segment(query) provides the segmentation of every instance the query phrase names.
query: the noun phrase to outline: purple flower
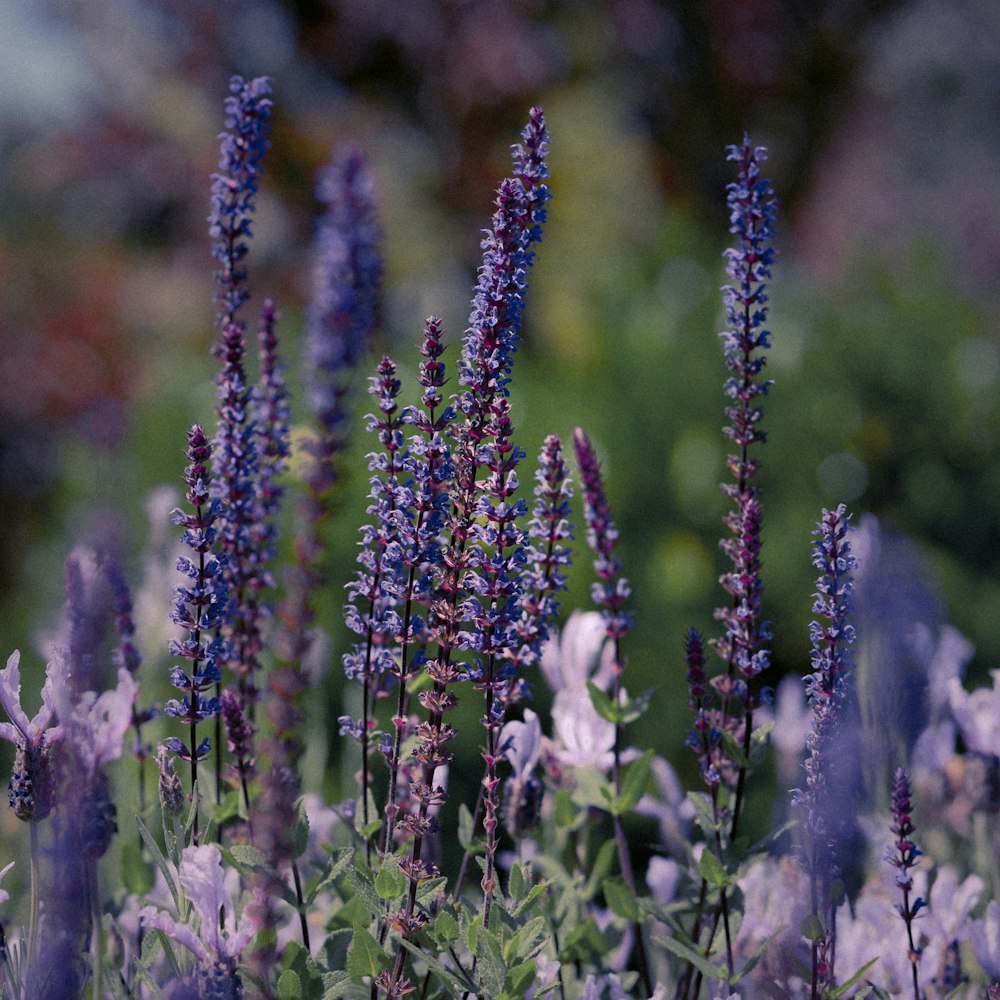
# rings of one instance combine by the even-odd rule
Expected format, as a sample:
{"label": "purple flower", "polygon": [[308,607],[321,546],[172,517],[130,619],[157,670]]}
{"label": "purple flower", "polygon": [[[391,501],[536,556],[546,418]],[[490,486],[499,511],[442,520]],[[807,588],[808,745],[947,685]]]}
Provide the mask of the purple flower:
{"label": "purple flower", "polygon": [[306,315],[304,347],[304,379],[310,406],[320,426],[320,437],[311,447],[317,464],[312,473],[313,489],[322,494],[334,484],[333,456],[343,444],[342,423],[346,416],[346,399],[349,392],[350,371],[369,348],[374,330],[379,324],[382,263],[379,247],[381,234],[375,215],[374,181],[360,154],[350,149],[338,158],[320,174],[316,195],[326,208],[315,235],[313,293]]}
{"label": "purple flower", "polygon": [[[193,510],[190,514],[178,509],[173,512],[173,521],[184,528],[182,539],[194,553],[195,558],[180,557],[176,566],[187,582],[177,588],[172,621],[186,631],[187,638],[170,640],[170,654],[187,660],[191,666],[186,670],[175,664],[170,673],[171,684],[186,693],[183,699],[168,701],[163,711],[191,727],[191,747],[179,755],[192,762],[192,782],[196,776],[196,762],[204,756],[205,742],[197,746],[195,732],[197,724],[215,716],[219,709],[218,698],[205,696],[221,679],[220,665],[228,655],[226,643],[220,638],[210,638],[209,633],[224,626],[227,620],[228,604],[222,562],[216,555],[216,522],[221,512],[221,501],[211,495],[208,471],[211,458],[211,448],[202,428],[195,424],[188,433],[188,465],[185,470],[186,498]],[[172,750],[176,744],[165,742]]]}
{"label": "purple flower", "polygon": [[913,920],[925,904],[923,899],[919,897],[911,901],[911,893],[913,889],[913,879],[910,872],[916,865],[921,853],[912,839],[914,828],[911,817],[911,801],[908,775],[903,768],[897,767],[893,776],[891,797],[892,805],[892,831],[895,836],[894,842],[884,859],[897,870],[896,881],[902,893],[903,902],[898,911],[906,926],[908,941],[908,957],[911,965],[914,1000],[920,1000],[921,996],[917,966],[920,955],[914,941]]}
{"label": "purple flower", "polygon": [[251,234],[251,225],[262,162],[267,146],[266,138],[272,103],[268,96],[272,89],[266,76],[247,81],[235,75],[230,82],[231,95],[225,101],[226,129],[220,136],[219,172],[212,176],[211,212],[209,216],[210,234],[213,240],[213,255],[222,266],[216,275],[219,288],[219,328],[233,321],[236,313],[248,296],[247,273],[243,262],[248,252],[246,240]]}
{"label": "purple flower", "polygon": [[198,920],[182,924],[165,912],[148,906],[140,915],[147,927],[158,930],[190,951],[198,960],[199,996],[223,997],[235,1000],[243,993],[236,972],[237,963],[258,928],[247,912],[237,918],[231,888],[226,885],[226,872],[219,847],[213,844],[187,847],[183,852],[179,869],[179,880]]}
{"label": "purple flower", "polygon": [[13,773],[9,783],[9,802],[18,818],[25,820],[42,820],[49,814],[55,803],[55,779],[50,747],[63,736],[62,725],[50,726],[56,712],[56,690],[58,665],[53,659],[46,668],[46,680],[42,689],[42,706],[31,720],[21,706],[20,652],[15,650],[8,659],[6,667],[0,670],[0,702],[11,722],[0,722],[0,737],[10,742],[17,748]]}
{"label": "purple flower", "polygon": [[843,874],[847,859],[846,848],[855,809],[854,800],[857,791],[850,772],[841,767],[843,748],[851,738],[847,730],[847,712],[850,684],[848,647],[854,640],[854,629],[848,622],[849,601],[853,583],[851,574],[856,565],[847,536],[850,520],[843,503],[834,511],[825,510],[814,534],[813,563],[820,572],[812,610],[824,620],[810,623],[813,673],[806,678],[806,691],[812,710],[812,728],[807,740],[806,789],[794,793],[793,804],[801,811],[804,842],[801,859],[811,881],[816,916],[822,921],[826,933],[813,943],[813,984],[826,984],[834,982],[833,958],[836,946],[830,916],[838,901],[832,897],[834,881]]}
{"label": "purple flower", "polygon": [[763,326],[767,316],[767,286],[775,251],[769,244],[774,235],[775,202],[770,184],[760,173],[760,163],[767,159],[766,149],[751,146],[748,136],[741,145],[728,147],[728,159],[737,162],[738,179],[727,187],[727,201],[730,213],[730,232],[737,236],[737,246],[726,251],[727,271],[732,283],[723,288],[728,328],[721,334],[727,367],[731,373],[725,387],[727,395],[734,401],[725,411],[729,422],[726,433],[740,449],[740,454],[729,457],[728,464],[735,481],[727,490],[736,500],[746,491],[749,480],[756,470],[756,462],[748,458],[748,447],[765,439],[758,426],[761,413],[755,402],[768,391],[771,381],[759,379],[766,360],[754,352],[768,348],[770,334]]}
{"label": "purple flower", "polygon": [[604,491],[604,481],[593,446],[583,430],[578,427],[574,434],[574,447],[579,467],[584,497],[584,510],[588,544],[596,555],[594,567],[600,581],[593,586],[592,596],[595,604],[601,609],[608,635],[618,640],[627,634],[632,624],[632,614],[624,609],[631,591],[628,582],[622,575],[620,559],[616,551],[618,535]]}

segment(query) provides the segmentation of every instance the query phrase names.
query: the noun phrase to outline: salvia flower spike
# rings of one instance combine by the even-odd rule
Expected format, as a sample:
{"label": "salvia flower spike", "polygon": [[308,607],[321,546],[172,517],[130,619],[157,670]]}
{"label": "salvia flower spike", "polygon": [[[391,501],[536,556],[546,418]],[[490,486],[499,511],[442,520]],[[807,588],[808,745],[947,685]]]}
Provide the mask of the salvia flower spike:
{"label": "salvia flower spike", "polygon": [[917,865],[921,852],[913,840],[914,826],[912,819],[912,810],[909,775],[902,767],[897,767],[892,778],[891,798],[893,843],[885,855],[885,860],[897,870],[896,879],[904,900],[897,908],[906,926],[908,941],[908,956],[911,967],[914,1000],[921,1000],[918,970],[920,952],[914,941],[913,920],[926,904],[922,897],[912,898],[914,885],[911,871]]}

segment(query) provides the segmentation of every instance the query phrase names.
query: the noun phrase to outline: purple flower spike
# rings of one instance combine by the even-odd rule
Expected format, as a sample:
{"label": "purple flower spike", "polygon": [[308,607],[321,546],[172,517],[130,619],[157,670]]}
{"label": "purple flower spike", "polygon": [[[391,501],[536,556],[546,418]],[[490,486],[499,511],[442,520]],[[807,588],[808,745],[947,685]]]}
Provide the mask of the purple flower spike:
{"label": "purple flower spike", "polygon": [[850,743],[850,734],[846,732],[850,682],[848,646],[854,641],[854,632],[847,619],[853,582],[851,574],[857,565],[847,536],[850,518],[843,503],[833,511],[824,510],[815,534],[812,563],[820,570],[813,610],[826,621],[810,623],[813,673],[806,680],[807,695],[812,708],[812,730],[807,738],[806,789],[794,792],[793,803],[801,811],[803,838],[801,861],[810,879],[816,915],[825,929],[823,936],[813,942],[813,982],[820,988],[834,982],[833,958],[835,951],[832,914],[839,900],[833,897],[834,882],[843,875],[847,842],[853,819],[855,789],[845,779],[846,769],[841,766],[842,747]]}
{"label": "purple flower spike", "polygon": [[246,240],[251,234],[250,224],[254,209],[262,162],[267,146],[266,138],[272,103],[268,96],[271,91],[270,81],[264,76],[248,82],[235,75],[230,82],[231,95],[225,101],[226,131],[221,133],[219,171],[213,175],[209,232],[213,240],[213,255],[221,266],[216,275],[219,288],[219,327],[232,320],[239,308],[248,297],[247,274],[243,262],[248,252]]}
{"label": "purple flower spike", "polygon": [[228,604],[223,561],[215,554],[217,538],[215,523],[221,515],[221,500],[212,496],[209,478],[211,447],[202,427],[194,425],[188,433],[188,465],[185,470],[186,498],[194,512],[186,513],[180,509],[173,511],[173,521],[184,528],[182,539],[195,555],[194,559],[181,557],[176,565],[186,581],[177,588],[172,621],[186,631],[187,638],[170,641],[170,654],[187,660],[189,668],[174,666],[171,671],[171,683],[186,694],[182,699],[168,702],[163,711],[191,727],[190,750],[181,752],[170,740],[164,744],[191,763],[192,785],[197,777],[197,762],[207,754],[207,744],[196,745],[196,725],[216,715],[220,708],[218,698],[205,695],[221,680],[220,666],[229,656],[224,639],[208,637],[208,633],[228,625]]}
{"label": "purple flower spike", "polygon": [[629,584],[621,574],[621,564],[616,550],[618,535],[604,491],[604,482],[597,457],[589,438],[580,427],[574,432],[574,444],[584,495],[584,510],[588,544],[596,554],[595,569],[600,581],[593,586],[593,601],[602,611],[608,635],[616,639],[622,638],[632,626],[632,615],[623,608],[630,594]]}
{"label": "purple flower spike", "polygon": [[571,550],[564,544],[573,538],[569,500],[572,495],[572,481],[565,463],[560,439],[553,434],[544,440],[538,459],[533,516],[528,528],[527,566],[523,572],[523,593],[521,599],[521,616],[517,626],[521,641],[517,662],[522,667],[537,661],[549,631],[549,624],[556,616],[559,606],[556,594],[566,589],[566,570],[571,560]]}
{"label": "purple flower spike", "polygon": [[360,153],[349,150],[321,173],[316,195],[326,208],[316,234],[313,296],[306,315],[305,344],[305,380],[310,404],[321,428],[321,437],[312,447],[318,465],[313,474],[313,488],[320,494],[334,485],[333,457],[343,442],[341,424],[345,418],[349,373],[370,347],[372,335],[379,323],[382,262],[379,246],[381,234],[375,215],[374,181]]}
{"label": "purple flower spike", "polygon": [[911,966],[915,1000],[921,1000],[918,972],[919,950],[914,944],[913,920],[926,903],[921,897],[911,901],[910,895],[913,889],[913,879],[910,872],[916,865],[921,852],[912,839],[914,828],[911,815],[912,808],[908,774],[902,767],[897,767],[893,775],[891,795],[892,821],[891,830],[895,837],[893,844],[885,855],[885,860],[897,870],[896,881],[902,893],[903,903],[897,908],[907,928],[908,942],[908,955]]}
{"label": "purple flower spike", "polygon": [[742,145],[728,147],[729,158],[738,164],[738,180],[727,187],[727,199],[730,212],[730,232],[738,237],[737,247],[726,250],[727,272],[733,283],[723,288],[728,328],[722,333],[726,363],[731,375],[725,386],[727,395],[734,401],[725,411],[730,423],[725,432],[741,450],[740,454],[729,458],[729,466],[736,481],[735,491],[742,494],[757,464],[748,458],[747,451],[750,446],[765,439],[758,426],[761,415],[755,401],[767,393],[771,381],[759,379],[766,360],[755,352],[769,347],[769,332],[763,327],[767,313],[766,281],[770,278],[774,249],[767,244],[774,236],[775,203],[770,183],[760,175],[760,163],[766,159],[766,149],[751,146],[746,136]]}

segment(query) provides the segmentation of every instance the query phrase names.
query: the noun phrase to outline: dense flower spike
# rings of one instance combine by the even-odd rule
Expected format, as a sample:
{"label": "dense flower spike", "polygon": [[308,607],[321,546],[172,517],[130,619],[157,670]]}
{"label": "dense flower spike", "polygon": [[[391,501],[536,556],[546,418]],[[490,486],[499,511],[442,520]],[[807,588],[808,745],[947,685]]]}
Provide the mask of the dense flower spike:
{"label": "dense flower spike", "polygon": [[516,625],[520,641],[517,657],[518,666],[522,668],[538,660],[542,644],[548,636],[549,623],[554,621],[560,607],[555,595],[566,589],[566,570],[571,560],[571,551],[566,544],[574,538],[570,518],[570,499],[572,495],[572,481],[563,456],[561,441],[556,435],[550,435],[544,441],[538,457],[533,515],[528,527],[527,564],[522,571],[522,594],[520,604],[520,617]]}
{"label": "dense flower spike", "polygon": [[730,423],[725,432],[740,449],[740,454],[730,457],[728,463],[735,482],[728,490],[736,499],[744,492],[758,465],[748,457],[749,446],[766,439],[758,426],[762,414],[756,402],[770,389],[770,381],[759,379],[766,360],[756,352],[769,347],[770,334],[763,326],[767,316],[766,282],[771,276],[774,249],[768,244],[774,235],[775,203],[770,183],[760,175],[760,165],[766,158],[766,150],[751,145],[746,136],[741,146],[728,146],[728,159],[737,162],[738,180],[727,187],[727,200],[730,212],[730,232],[738,237],[737,246],[726,251],[727,271],[733,283],[723,288],[728,328],[722,333],[726,363],[731,375],[726,384],[726,393],[734,401],[725,411]]}
{"label": "dense flower spike", "polygon": [[322,495],[335,481],[333,458],[344,442],[341,425],[347,414],[346,404],[349,391],[349,373],[370,347],[372,335],[379,323],[382,262],[379,246],[381,233],[376,219],[374,181],[366,164],[357,151],[346,151],[321,173],[316,196],[326,208],[315,237],[313,294],[306,314],[304,378],[309,405],[320,425],[320,437],[310,446],[317,464],[310,474],[310,488]]}
{"label": "dense flower spike", "polygon": [[257,515],[256,483],[258,478],[257,430],[250,411],[251,392],[247,384],[244,366],[245,342],[243,324],[231,321],[223,328],[220,354],[223,364],[218,387],[218,427],[212,457],[212,494],[221,501],[218,531],[220,551],[224,556],[223,569],[230,605],[225,634],[229,656],[226,664],[239,679],[241,701],[248,712],[253,708],[256,693],[254,681],[261,645],[258,595],[262,588],[260,555],[254,526]]}
{"label": "dense flower spike", "polygon": [[[252,393],[253,424],[256,434],[257,475],[254,484],[254,515],[251,526],[252,543],[258,558],[259,570],[251,583],[255,588],[274,587],[269,567],[276,556],[277,534],[276,521],[284,491],[279,481],[286,471],[291,450],[290,437],[291,416],[288,391],[285,382],[283,364],[278,354],[278,340],[276,330],[278,316],[273,300],[265,299],[261,307],[258,332],[260,378]],[[266,612],[259,607],[262,616]]]}
{"label": "dense flower spike", "polygon": [[604,491],[604,480],[594,448],[585,432],[578,427],[574,434],[574,448],[579,467],[584,499],[584,510],[588,544],[596,555],[594,566],[600,582],[594,584],[592,593],[593,601],[602,611],[608,635],[616,639],[624,637],[632,626],[632,615],[624,608],[631,591],[627,579],[622,576],[620,559],[617,552],[618,533]]}
{"label": "dense flower spike", "polygon": [[228,606],[222,559],[216,555],[217,531],[215,524],[221,514],[221,500],[211,495],[209,479],[211,447],[201,426],[195,424],[188,433],[188,465],[185,470],[186,500],[193,510],[191,514],[177,508],[173,513],[173,522],[183,527],[182,541],[195,553],[195,558],[180,557],[176,566],[188,582],[177,588],[172,621],[187,633],[187,638],[170,640],[170,654],[188,660],[188,669],[175,665],[170,674],[171,684],[185,693],[183,699],[168,701],[163,710],[191,728],[189,749],[177,737],[165,740],[164,745],[183,759],[190,761],[192,786],[197,779],[197,762],[207,756],[211,746],[209,739],[196,743],[196,726],[219,713],[218,697],[206,693],[215,688],[221,677],[220,665],[229,655],[224,639],[211,633],[222,629],[227,622]]}
{"label": "dense flower spike", "polygon": [[895,838],[884,859],[897,870],[896,881],[902,893],[903,901],[898,910],[907,928],[908,942],[908,958],[911,965],[914,994],[914,1000],[921,1000],[918,971],[919,951],[914,943],[913,920],[925,904],[923,898],[910,899],[914,885],[911,873],[922,853],[912,839],[914,828],[911,815],[912,811],[909,776],[902,767],[897,767],[893,776],[891,794],[892,822],[891,829]]}
{"label": "dense flower spike", "polygon": [[266,138],[272,105],[270,82],[265,76],[248,81],[235,75],[230,82],[231,94],[225,102],[226,130],[220,136],[219,170],[212,178],[211,212],[209,216],[210,234],[213,240],[213,255],[221,266],[216,274],[219,290],[219,329],[234,321],[235,315],[248,296],[247,273],[243,262],[248,252],[246,240],[251,234],[251,225],[262,162],[267,146]]}
{"label": "dense flower spike", "polygon": [[838,781],[838,757],[845,735],[846,710],[850,691],[849,646],[854,640],[854,629],[848,622],[853,571],[856,564],[847,535],[851,519],[842,503],[834,511],[823,510],[813,548],[813,564],[820,572],[812,611],[826,620],[810,623],[813,673],[806,678],[806,691],[812,710],[812,729],[807,739],[806,788],[795,793],[794,802],[802,817],[803,845],[801,859],[812,886],[813,912],[824,930],[813,942],[813,996],[834,982],[835,937],[832,918],[839,900],[832,897],[834,882],[843,874],[845,841],[852,819],[852,797],[856,792]]}

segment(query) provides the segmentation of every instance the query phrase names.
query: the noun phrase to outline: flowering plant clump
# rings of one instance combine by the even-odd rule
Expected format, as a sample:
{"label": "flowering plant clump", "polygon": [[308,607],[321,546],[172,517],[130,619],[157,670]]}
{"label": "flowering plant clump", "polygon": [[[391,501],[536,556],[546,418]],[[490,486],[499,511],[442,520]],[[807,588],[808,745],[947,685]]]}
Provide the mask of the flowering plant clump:
{"label": "flowering plant clump", "polygon": [[[411,996],[593,1000],[1000,996],[1000,910],[995,871],[998,688],[968,692],[960,682],[968,645],[949,627],[925,642],[931,704],[925,729],[888,759],[870,761],[892,798],[866,797],[857,763],[866,740],[854,673],[856,593],[869,594],[879,526],[869,517],[856,529],[844,504],[820,512],[815,538],[811,669],[795,680],[770,678],[772,625],[763,617],[766,497],[757,479],[765,433],[768,284],[775,261],[776,199],[762,172],[767,153],[747,139],[730,148],[728,283],[723,287],[724,434],[732,446],[723,474],[721,603],[715,637],[677,624],[661,687],[637,694],[627,658],[635,614],[601,439],[577,427],[569,456],[559,435],[547,433],[533,467],[519,440],[512,386],[533,273],[549,217],[548,122],[533,107],[494,200],[465,333],[457,338],[433,315],[414,339],[421,360],[412,379],[389,354],[374,358],[383,276],[375,182],[359,150],[338,151],[320,177],[313,301],[305,307],[305,444],[293,447],[278,303],[260,300],[257,361],[247,347],[253,213],[265,172],[271,81],[233,79],[211,192],[218,372],[214,435],[195,417],[187,437],[184,505],[171,514],[181,545],[173,596],[161,594],[175,696],[158,707],[138,707],[147,668],[125,571],[106,553],[68,557],[66,613],[38,697],[22,692],[20,652],[0,672],[0,737],[14,747],[8,804],[28,831],[22,900],[0,891],[0,998],[371,1000]],[[352,640],[338,653],[348,691],[337,724],[354,785],[337,801],[305,787],[306,726],[320,708],[313,661],[324,656],[325,531],[338,502],[350,438],[367,429],[369,500],[343,616]],[[688,705],[691,789],[657,748],[632,745],[633,722],[670,697]],[[773,749],[781,782],[772,834],[752,843],[748,805]],[[564,608],[576,532],[593,552],[592,608]],[[947,858],[935,850],[972,833],[978,849]],[[104,631],[114,631],[114,679],[101,670]],[[114,767],[129,737],[139,781]],[[355,413],[367,378],[371,414]],[[806,563],[806,540],[782,539]]]}

